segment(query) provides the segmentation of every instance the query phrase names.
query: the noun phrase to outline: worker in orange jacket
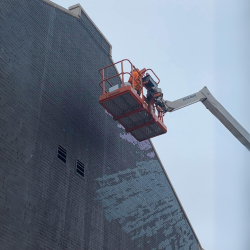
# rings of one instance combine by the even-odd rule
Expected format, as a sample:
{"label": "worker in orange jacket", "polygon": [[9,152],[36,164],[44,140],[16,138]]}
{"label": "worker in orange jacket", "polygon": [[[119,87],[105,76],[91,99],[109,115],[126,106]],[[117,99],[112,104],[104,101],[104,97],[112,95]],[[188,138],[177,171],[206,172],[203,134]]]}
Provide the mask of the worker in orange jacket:
{"label": "worker in orange jacket", "polygon": [[[140,78],[140,72],[138,68],[135,68],[133,71],[134,83],[134,87],[140,97],[142,86]],[[132,86],[132,77],[131,75],[128,81]]]}

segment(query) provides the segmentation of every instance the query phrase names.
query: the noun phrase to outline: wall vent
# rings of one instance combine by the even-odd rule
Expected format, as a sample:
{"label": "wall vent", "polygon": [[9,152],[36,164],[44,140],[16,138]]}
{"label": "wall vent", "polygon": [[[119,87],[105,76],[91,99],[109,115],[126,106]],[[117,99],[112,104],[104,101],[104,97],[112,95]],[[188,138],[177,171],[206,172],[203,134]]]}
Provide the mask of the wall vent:
{"label": "wall vent", "polygon": [[58,158],[64,162],[65,164],[66,162],[66,158],[67,152],[64,148],[59,145],[58,148]]}
{"label": "wall vent", "polygon": [[82,176],[83,178],[84,176],[84,164],[78,160],[77,161],[76,172]]}

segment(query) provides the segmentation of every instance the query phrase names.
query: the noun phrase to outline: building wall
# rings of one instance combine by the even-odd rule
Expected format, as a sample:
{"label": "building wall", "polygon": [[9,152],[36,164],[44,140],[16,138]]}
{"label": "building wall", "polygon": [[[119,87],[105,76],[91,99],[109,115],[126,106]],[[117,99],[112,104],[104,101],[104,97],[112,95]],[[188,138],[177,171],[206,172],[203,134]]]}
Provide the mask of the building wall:
{"label": "building wall", "polygon": [[[111,47],[84,13],[78,18],[65,11],[41,0],[2,0],[0,4],[0,185],[0,249],[53,249],[126,250],[186,249],[199,250],[199,244],[152,147],[149,141],[139,143],[131,136],[99,105],[98,100],[101,90],[98,84],[101,80],[97,70],[112,63],[109,52]],[[67,150],[66,164],[58,158],[58,145]],[[85,172],[83,177],[76,172],[77,159],[84,164]],[[115,73],[114,67],[110,73]]]}

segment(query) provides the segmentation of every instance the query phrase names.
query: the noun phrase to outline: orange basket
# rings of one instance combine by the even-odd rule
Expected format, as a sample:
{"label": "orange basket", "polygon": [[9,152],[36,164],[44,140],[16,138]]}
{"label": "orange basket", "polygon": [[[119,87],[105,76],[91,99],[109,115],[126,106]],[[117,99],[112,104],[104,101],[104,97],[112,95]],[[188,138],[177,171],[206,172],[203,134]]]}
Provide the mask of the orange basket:
{"label": "orange basket", "polygon": [[[110,65],[103,68],[99,71],[102,76],[102,81],[99,85],[103,88],[103,92],[99,99],[99,103],[112,115],[114,120],[119,122],[125,129],[125,131],[131,133],[138,141],[142,141],[163,134],[167,132],[167,129],[163,121],[163,113],[156,106],[153,99],[149,100],[143,95],[143,87],[144,87],[142,79],[143,74],[147,71],[151,71],[155,75],[158,80],[158,84],[160,81],[159,79],[151,69],[143,69],[139,74],[142,93],[140,96],[134,88],[134,84],[135,80],[132,73],[135,68],[133,64],[127,59],[125,59]],[[121,73],[105,78],[105,70],[118,64],[121,64]],[[128,61],[131,67],[131,72],[124,72],[123,67],[124,61]],[[132,77],[132,83],[124,83],[124,75],[127,74]],[[117,81],[117,85],[112,85],[110,79],[120,77]],[[158,114],[157,116],[155,110],[157,110]]]}

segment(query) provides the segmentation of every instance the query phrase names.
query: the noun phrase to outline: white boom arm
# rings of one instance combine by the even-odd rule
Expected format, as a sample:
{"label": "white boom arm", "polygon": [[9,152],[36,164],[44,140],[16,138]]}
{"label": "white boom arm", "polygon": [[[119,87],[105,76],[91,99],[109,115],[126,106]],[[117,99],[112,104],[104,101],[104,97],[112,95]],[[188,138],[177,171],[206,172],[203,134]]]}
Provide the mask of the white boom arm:
{"label": "white boom arm", "polygon": [[211,113],[217,117],[221,122],[250,152],[250,134],[239,124],[221,104],[215,99],[207,88],[208,87],[204,87],[198,92],[194,94],[177,100],[172,102],[168,101],[165,101],[165,105],[167,108],[167,112],[172,112],[192,104],[201,101]]}

